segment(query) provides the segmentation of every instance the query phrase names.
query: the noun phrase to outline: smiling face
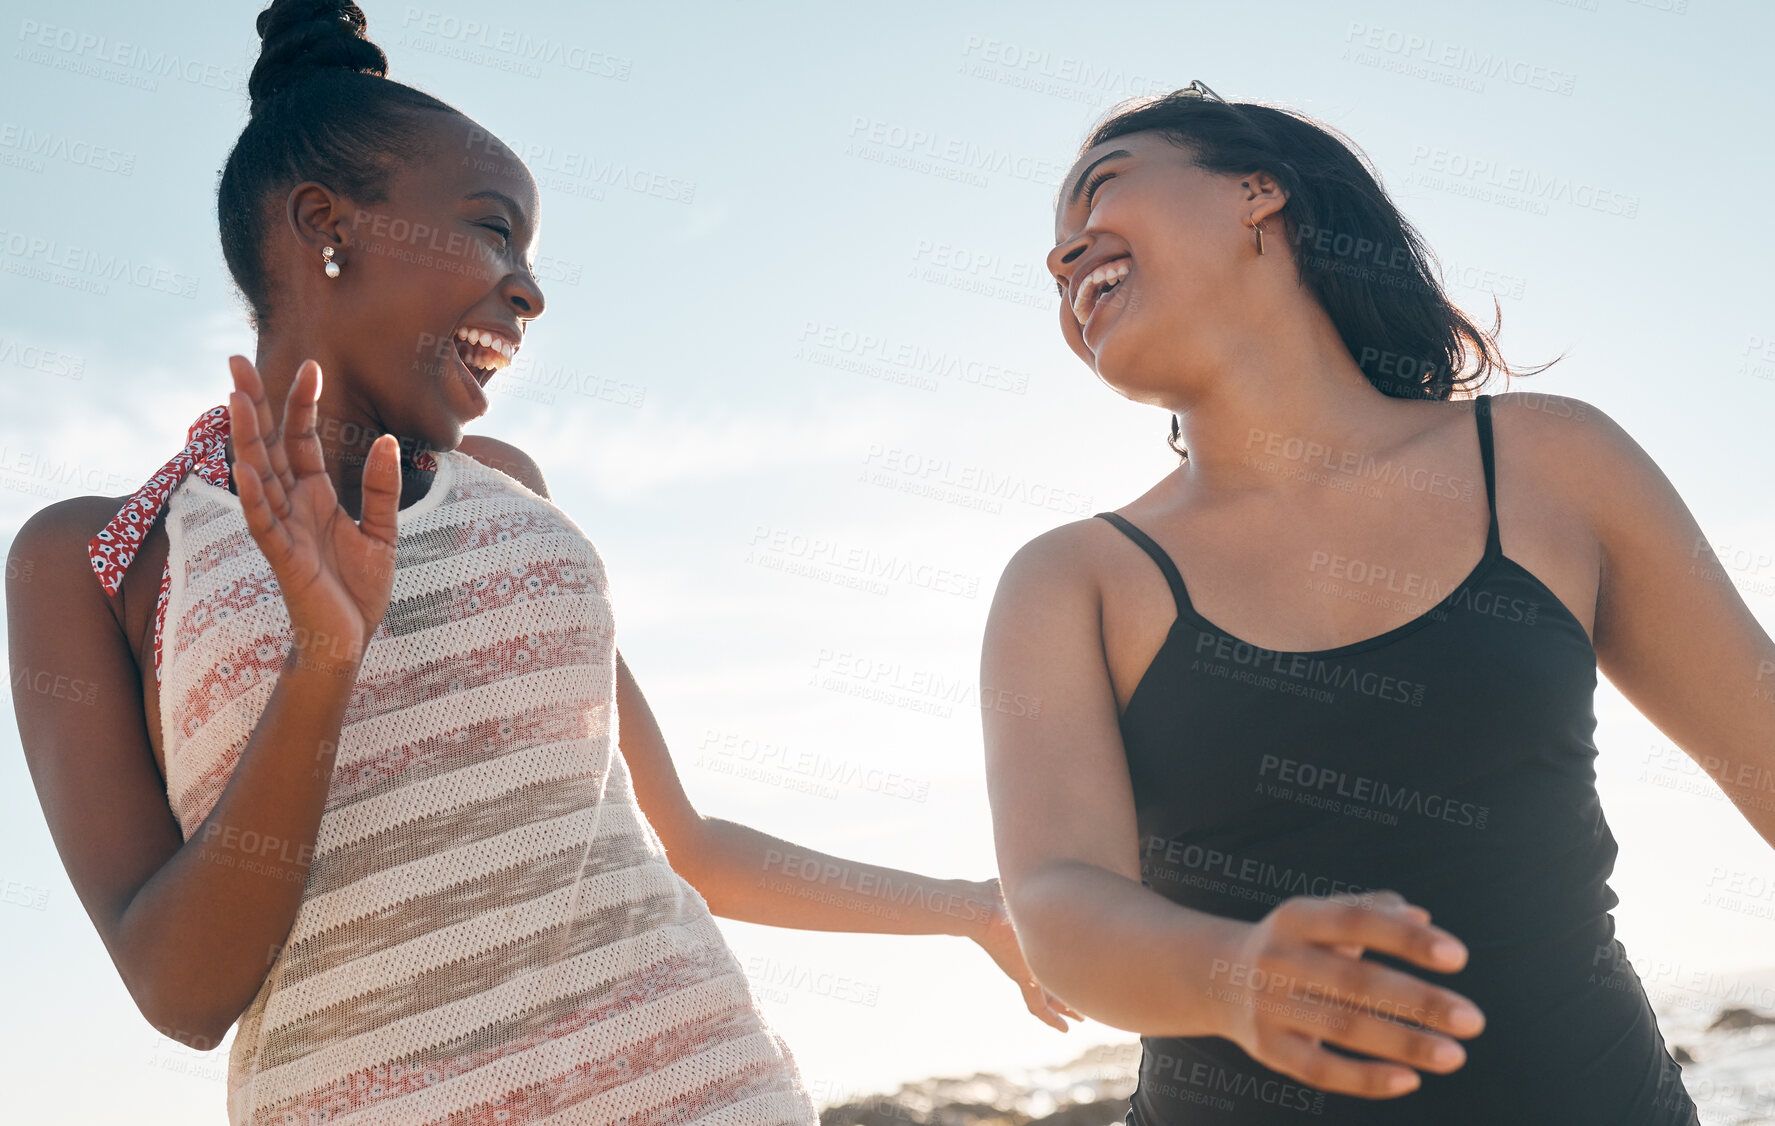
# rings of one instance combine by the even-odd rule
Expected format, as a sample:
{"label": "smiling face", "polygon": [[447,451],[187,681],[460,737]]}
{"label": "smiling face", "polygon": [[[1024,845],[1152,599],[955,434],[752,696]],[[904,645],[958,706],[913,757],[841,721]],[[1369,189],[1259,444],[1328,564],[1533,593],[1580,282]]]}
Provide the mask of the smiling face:
{"label": "smiling face", "polygon": [[[1213,368],[1251,325],[1262,273],[1249,268],[1256,251],[1251,221],[1263,222],[1281,208],[1286,199],[1268,174],[1220,175],[1195,166],[1189,150],[1153,132],[1117,136],[1084,152],[1064,180],[1056,216],[1056,246],[1046,259],[1060,292],[1060,327],[1070,347],[1107,385],[1134,401],[1172,406],[1185,372]],[[1283,243],[1279,220],[1266,223],[1266,235],[1279,252]]]}
{"label": "smiling face", "polygon": [[318,282],[313,262],[298,264],[309,271],[307,284],[318,289],[330,324],[324,331],[344,378],[365,410],[390,432],[415,439],[423,448],[452,449],[459,443],[463,425],[488,410],[483,386],[511,361],[521,343],[527,323],[542,313],[545,300],[531,269],[539,239],[538,189],[521,160],[488,132],[461,115],[429,112],[416,114],[426,156],[401,167],[390,176],[384,201],[364,206],[344,200],[339,228],[341,279]]}

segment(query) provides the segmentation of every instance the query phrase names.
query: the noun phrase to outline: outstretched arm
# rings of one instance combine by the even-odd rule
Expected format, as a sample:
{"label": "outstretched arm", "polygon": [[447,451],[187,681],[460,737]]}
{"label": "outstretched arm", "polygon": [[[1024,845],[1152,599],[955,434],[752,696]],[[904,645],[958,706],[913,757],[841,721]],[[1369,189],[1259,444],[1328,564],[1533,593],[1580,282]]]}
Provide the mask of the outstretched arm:
{"label": "outstretched arm", "polygon": [[997,879],[982,881],[937,878],[842,858],[786,841],[747,826],[697,813],[684,792],[661,731],[620,651],[617,656],[617,702],[620,746],[631,775],[638,803],[665,845],[672,867],[703,895],[713,913],[737,920],[798,929],[901,934],[943,934],[970,938],[980,945],[1019,987],[1030,1012],[1063,1032],[1067,1027],[1060,1014],[1079,1016],[1036,983],[1021,954]]}
{"label": "outstretched arm", "polygon": [[[620,651],[617,657],[618,740],[641,809],[666,848],[670,865],[702,895],[713,913],[737,920],[799,929],[904,934],[944,934],[972,938],[1018,986],[1031,1013],[1064,1032],[1062,1015],[1079,1016],[1036,983],[1021,953],[997,878],[981,881],[939,879],[841,858],[800,846],[741,824],[698,814],[682,788],[663,735]],[[458,450],[512,477],[540,497],[550,496],[538,465],[520,448],[488,436],[464,435]]]}

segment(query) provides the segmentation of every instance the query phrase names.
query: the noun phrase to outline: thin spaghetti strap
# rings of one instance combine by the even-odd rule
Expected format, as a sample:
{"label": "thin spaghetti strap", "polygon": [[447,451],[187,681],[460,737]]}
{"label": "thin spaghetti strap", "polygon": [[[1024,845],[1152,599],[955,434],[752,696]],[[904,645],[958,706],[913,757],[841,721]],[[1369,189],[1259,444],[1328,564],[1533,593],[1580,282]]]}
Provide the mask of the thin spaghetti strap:
{"label": "thin spaghetti strap", "polygon": [[1490,394],[1483,394],[1477,397],[1475,408],[1490,522],[1488,532],[1486,551],[1488,555],[1498,553],[1501,549],[1496,503],[1493,438],[1492,432]]}
{"label": "thin spaghetti strap", "polygon": [[1161,569],[1172,591],[1180,616],[1187,614],[1191,609],[1186,589],[1178,569],[1164,550],[1144,532],[1120,515],[1113,512],[1098,512],[1096,516],[1104,519],[1120,530],[1145,551]]}

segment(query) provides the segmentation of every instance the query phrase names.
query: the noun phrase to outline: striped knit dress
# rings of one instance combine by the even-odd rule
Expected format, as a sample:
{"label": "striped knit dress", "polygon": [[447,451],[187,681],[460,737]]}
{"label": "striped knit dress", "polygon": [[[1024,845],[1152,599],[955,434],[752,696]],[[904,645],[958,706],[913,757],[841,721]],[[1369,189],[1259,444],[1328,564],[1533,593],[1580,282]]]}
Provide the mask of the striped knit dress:
{"label": "striped knit dress", "polygon": [[[238,1027],[229,1060],[228,1111],[232,1126],[518,1123],[740,1126],[818,1121],[788,1048],[764,1023],[753,991],[699,894],[674,872],[637,803],[617,740],[614,625],[604,566],[592,544],[562,511],[503,474],[450,450],[434,455],[436,474],[427,495],[398,514],[397,570],[389,609],[368,647],[345,714],[317,844],[294,926]],[[170,549],[157,657],[169,803],[187,839],[202,828],[273,690],[292,631],[275,579],[226,484],[226,410],[208,412],[191,431],[192,441],[94,541],[94,571],[115,580],[164,496]]]}

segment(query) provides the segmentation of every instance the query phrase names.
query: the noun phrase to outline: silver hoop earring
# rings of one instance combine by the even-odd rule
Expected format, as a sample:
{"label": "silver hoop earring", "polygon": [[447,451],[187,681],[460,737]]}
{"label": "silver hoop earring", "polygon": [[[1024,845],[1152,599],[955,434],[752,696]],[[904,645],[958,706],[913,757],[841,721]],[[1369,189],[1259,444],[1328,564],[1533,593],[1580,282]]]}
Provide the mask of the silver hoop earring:
{"label": "silver hoop earring", "polygon": [[324,272],[329,279],[335,279],[340,275],[341,267],[334,259],[335,251],[334,246],[325,246],[322,251],[322,255],[324,263]]}

